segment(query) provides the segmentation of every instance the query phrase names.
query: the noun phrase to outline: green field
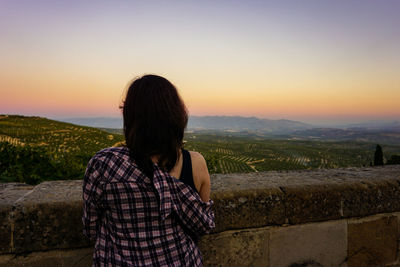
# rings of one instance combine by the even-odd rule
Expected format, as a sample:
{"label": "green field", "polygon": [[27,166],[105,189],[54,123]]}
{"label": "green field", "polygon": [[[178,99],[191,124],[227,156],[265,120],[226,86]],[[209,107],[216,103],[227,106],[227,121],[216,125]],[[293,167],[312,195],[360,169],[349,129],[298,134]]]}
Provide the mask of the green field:
{"label": "green field", "polygon": [[[95,128],[74,125],[38,117],[32,117],[0,115],[0,182],[26,182],[32,184],[47,180],[68,179],[82,179],[88,160],[98,151],[104,148],[121,144],[124,139],[121,134],[117,134],[115,130],[111,133]],[[185,149],[199,151],[204,155],[211,173],[253,172],[275,170],[293,170],[358,166],[369,166],[373,159],[376,143],[349,141],[316,141],[273,139],[265,137],[243,136],[234,136],[224,133],[215,134],[190,132],[185,134]],[[395,154],[400,154],[400,146],[385,144],[383,148],[385,160]]]}
{"label": "green field", "polygon": [[0,115],[0,182],[9,182],[14,181],[31,183],[38,183],[45,180],[68,179],[78,179],[82,178],[88,161],[96,151],[106,147],[112,146],[124,140],[122,135],[105,132],[95,128],[81,126],[50,120],[45,118],[37,117],[14,116]]}
{"label": "green field", "polygon": [[11,116],[0,115],[0,142],[8,142],[14,145],[30,145],[43,147],[56,158],[67,153],[68,154],[93,153],[100,148],[111,146],[116,143],[124,140],[123,136],[106,132],[95,128],[76,125],[47,119],[39,117]]}
{"label": "green field", "polygon": [[[377,144],[351,141],[343,141],[339,142],[325,141],[285,140],[262,138],[255,138],[202,134],[190,133],[185,136],[186,143],[185,148],[198,151],[203,154],[209,163],[210,172],[217,173],[247,172],[256,171],[283,170],[296,170],[307,169],[369,166],[372,161]],[[383,145],[384,156],[387,160],[392,154],[400,154],[400,146],[396,145]]]}

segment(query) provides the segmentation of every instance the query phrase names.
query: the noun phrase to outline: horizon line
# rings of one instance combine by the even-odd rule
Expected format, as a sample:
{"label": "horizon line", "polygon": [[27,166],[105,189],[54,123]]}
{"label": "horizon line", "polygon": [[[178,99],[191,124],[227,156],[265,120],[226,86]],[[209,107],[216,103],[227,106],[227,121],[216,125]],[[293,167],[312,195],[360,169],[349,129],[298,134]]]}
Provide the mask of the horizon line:
{"label": "horizon line", "polygon": [[[188,117],[225,117],[254,118],[262,120],[266,119],[267,120],[279,121],[280,120],[294,121],[308,124],[331,125],[350,124],[386,122],[400,122],[400,118],[396,117],[388,116],[378,118],[352,117],[345,117],[339,116],[335,118],[329,117],[314,117],[290,118],[286,117],[272,118],[277,116],[267,117],[263,117],[254,115],[250,116],[242,115],[197,115],[193,114]],[[54,120],[77,119],[123,119],[122,116],[108,115],[110,116],[78,116],[42,115],[28,114],[30,115],[22,114],[10,114],[0,113],[0,116],[17,116],[34,117],[38,117],[50,119]]]}

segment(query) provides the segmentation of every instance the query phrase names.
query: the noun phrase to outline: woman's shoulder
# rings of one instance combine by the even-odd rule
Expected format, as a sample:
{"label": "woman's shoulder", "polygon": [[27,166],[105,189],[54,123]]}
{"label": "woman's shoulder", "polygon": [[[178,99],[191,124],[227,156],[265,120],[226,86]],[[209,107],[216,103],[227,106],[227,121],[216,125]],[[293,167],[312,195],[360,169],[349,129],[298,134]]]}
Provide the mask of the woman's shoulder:
{"label": "woman's shoulder", "polygon": [[206,161],[203,155],[200,153],[196,151],[189,151],[190,153],[191,158],[193,166],[193,167],[202,168],[206,168],[207,166]]}
{"label": "woman's shoulder", "polygon": [[90,162],[97,162],[99,161],[105,164],[108,164],[117,160],[117,159],[128,160],[129,160],[129,152],[127,147],[109,147],[101,150],[95,153],[93,157],[91,158]]}
{"label": "woman's shoulder", "polygon": [[202,154],[196,151],[189,151],[191,158],[191,159],[193,163],[196,162],[197,164],[201,164],[206,162]]}
{"label": "woman's shoulder", "polygon": [[[138,169],[136,163],[132,162],[129,155],[129,151],[127,147],[108,147],[96,152],[94,156],[90,160],[88,164],[87,169],[93,168],[103,174],[103,179],[109,181],[117,181],[126,179],[128,177],[140,176],[141,173]],[[127,174],[130,173],[130,175]]]}
{"label": "woman's shoulder", "polygon": [[95,153],[94,157],[98,157],[109,156],[109,157],[116,156],[122,156],[126,155],[129,156],[129,151],[127,147],[126,147],[120,146],[122,147],[111,147],[105,148]]}
{"label": "woman's shoulder", "polygon": [[207,164],[205,159],[201,153],[194,151],[189,151],[190,153],[192,164],[192,169],[194,180],[197,185],[196,187],[201,185],[205,180],[210,179],[207,167]]}
{"label": "woman's shoulder", "polygon": [[196,188],[199,193],[201,200],[205,202],[209,201],[211,183],[206,161],[202,155],[198,152],[194,151],[189,151],[191,158],[192,163],[192,167],[193,181]]}

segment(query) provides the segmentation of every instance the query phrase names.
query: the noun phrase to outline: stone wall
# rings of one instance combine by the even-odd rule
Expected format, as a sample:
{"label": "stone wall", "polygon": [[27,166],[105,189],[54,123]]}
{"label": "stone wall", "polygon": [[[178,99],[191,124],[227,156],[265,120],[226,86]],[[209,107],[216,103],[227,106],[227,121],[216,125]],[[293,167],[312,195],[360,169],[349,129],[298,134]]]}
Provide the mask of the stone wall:
{"label": "stone wall", "polygon": [[[400,166],[387,166],[372,168],[354,168],[308,171],[212,175],[212,198],[215,202],[216,228],[211,234],[203,237],[200,244],[206,266],[361,266],[400,266],[399,254],[400,224]],[[81,216],[82,212],[81,191],[82,181],[55,181],[42,183],[34,187],[20,184],[0,184],[0,266],[91,266],[92,246],[82,234]]]}

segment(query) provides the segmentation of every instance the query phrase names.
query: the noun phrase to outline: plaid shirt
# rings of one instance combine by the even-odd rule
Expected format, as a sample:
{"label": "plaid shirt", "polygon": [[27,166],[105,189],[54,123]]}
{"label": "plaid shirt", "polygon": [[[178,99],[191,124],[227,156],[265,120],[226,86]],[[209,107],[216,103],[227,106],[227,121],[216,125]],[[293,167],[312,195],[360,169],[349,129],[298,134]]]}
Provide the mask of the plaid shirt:
{"label": "plaid shirt", "polygon": [[130,159],[128,148],[124,147],[102,149],[89,161],[84,178],[83,189],[83,216],[84,234],[91,239],[95,239],[95,246],[93,258],[93,266],[202,266],[202,257],[199,249],[188,233],[184,229],[200,235],[209,232],[214,226],[214,215],[211,209],[212,201],[203,202],[197,193],[190,187],[162,170],[155,164],[155,171],[152,179],[143,174]]}

